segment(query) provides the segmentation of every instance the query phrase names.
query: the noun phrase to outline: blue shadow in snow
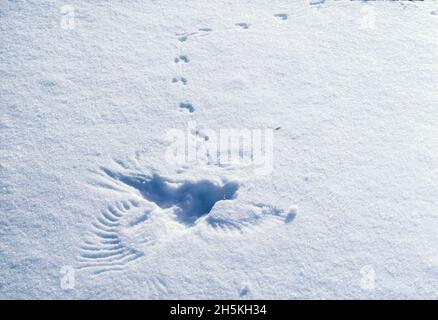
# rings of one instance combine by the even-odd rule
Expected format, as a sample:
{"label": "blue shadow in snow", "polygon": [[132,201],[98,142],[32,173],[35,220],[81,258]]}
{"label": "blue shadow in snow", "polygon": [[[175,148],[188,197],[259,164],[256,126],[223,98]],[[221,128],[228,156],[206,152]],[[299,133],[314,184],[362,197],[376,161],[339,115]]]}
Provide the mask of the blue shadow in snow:
{"label": "blue shadow in snow", "polygon": [[180,222],[189,225],[193,225],[198,218],[209,213],[217,201],[234,199],[239,186],[237,182],[228,182],[223,185],[219,185],[209,180],[173,182],[166,179],[156,174],[149,176],[131,176],[115,174],[107,169],[103,169],[109,176],[122,182],[138,190],[144,198],[155,203],[161,208],[165,209],[175,206],[178,208],[177,213],[177,217]]}

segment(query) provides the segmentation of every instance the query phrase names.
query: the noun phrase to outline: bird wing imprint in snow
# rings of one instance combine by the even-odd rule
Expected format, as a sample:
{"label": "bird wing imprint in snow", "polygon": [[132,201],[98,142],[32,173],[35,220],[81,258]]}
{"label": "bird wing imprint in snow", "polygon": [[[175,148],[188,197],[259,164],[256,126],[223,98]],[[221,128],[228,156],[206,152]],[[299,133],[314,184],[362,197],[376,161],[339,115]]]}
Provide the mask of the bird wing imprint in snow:
{"label": "bird wing imprint in snow", "polygon": [[118,199],[101,210],[92,224],[89,234],[80,247],[79,264],[81,269],[91,269],[97,274],[109,271],[123,270],[129,263],[143,256],[148,249],[166,243],[187,232],[219,232],[225,234],[235,234],[260,227],[269,221],[273,222],[290,223],[296,214],[265,204],[243,203],[236,198],[240,182],[216,178],[194,179],[168,178],[155,173],[147,175],[137,168],[131,169],[117,161],[114,168],[103,167],[98,173],[97,178],[92,185],[106,191],[109,196]]}

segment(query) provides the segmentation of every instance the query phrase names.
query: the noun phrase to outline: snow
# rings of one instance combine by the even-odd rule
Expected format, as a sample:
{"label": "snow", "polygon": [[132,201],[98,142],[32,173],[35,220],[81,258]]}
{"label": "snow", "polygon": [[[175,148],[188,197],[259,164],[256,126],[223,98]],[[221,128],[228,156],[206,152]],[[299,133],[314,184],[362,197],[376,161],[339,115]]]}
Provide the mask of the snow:
{"label": "snow", "polygon": [[[436,298],[438,293],[437,203],[438,195],[438,128],[437,2],[382,1],[170,1],[0,1],[0,298],[62,298],[75,299],[134,298],[329,299]],[[215,148],[225,130],[241,130],[243,142],[253,141],[251,152],[246,154],[235,141],[226,156]],[[197,151],[181,158],[177,152],[195,145]]]}

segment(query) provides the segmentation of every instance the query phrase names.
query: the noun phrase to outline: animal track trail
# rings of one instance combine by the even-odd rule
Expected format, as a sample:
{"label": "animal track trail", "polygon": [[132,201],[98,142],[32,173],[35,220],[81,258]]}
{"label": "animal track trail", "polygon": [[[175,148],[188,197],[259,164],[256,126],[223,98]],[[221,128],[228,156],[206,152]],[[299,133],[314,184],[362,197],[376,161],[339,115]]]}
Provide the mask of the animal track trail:
{"label": "animal track trail", "polygon": [[[184,75],[184,69],[183,65],[190,63],[190,59],[187,54],[183,54],[184,50],[184,45],[188,40],[190,38],[200,36],[205,36],[210,34],[214,29],[207,27],[201,27],[203,28],[198,28],[198,30],[194,32],[190,32],[176,33],[177,39],[180,42],[179,53],[174,59],[174,63],[180,66],[179,67],[178,76],[172,77],[171,82],[175,84],[182,83],[182,100],[179,104],[180,111],[186,110],[190,113],[195,112],[195,108],[191,102],[185,99],[185,88],[188,84],[188,80]],[[251,24],[247,22],[239,22],[234,25],[244,29],[250,29]],[[283,20],[288,20],[288,14],[284,13],[278,13],[273,16]],[[226,29],[222,31],[231,32],[232,30],[230,29]]]}
{"label": "animal track trail", "polygon": [[175,84],[180,83],[182,86],[181,98],[182,102],[179,103],[179,110],[182,111],[186,110],[190,113],[193,113],[195,110],[195,108],[191,102],[185,99],[186,94],[185,93],[185,88],[188,84],[188,80],[184,75],[184,64],[189,64],[190,60],[189,56],[182,53],[184,52],[183,43],[186,42],[189,36],[197,35],[197,31],[192,33],[185,33],[177,34],[177,38],[180,43],[179,53],[174,59],[174,63],[179,66],[178,75],[172,78],[171,82]]}

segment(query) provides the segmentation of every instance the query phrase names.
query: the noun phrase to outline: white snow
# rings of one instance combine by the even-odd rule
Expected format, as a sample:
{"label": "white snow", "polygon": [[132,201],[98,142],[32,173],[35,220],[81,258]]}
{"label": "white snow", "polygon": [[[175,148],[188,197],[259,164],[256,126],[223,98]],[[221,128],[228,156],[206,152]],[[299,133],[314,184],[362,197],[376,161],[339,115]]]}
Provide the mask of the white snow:
{"label": "white snow", "polygon": [[[0,298],[97,298],[139,298],[326,299],[437,298],[438,292],[438,112],[438,3],[432,2],[302,0],[298,1],[126,1],[47,1],[1,0],[0,5]],[[264,136],[262,158],[242,152],[245,161],[232,161],[234,144],[228,159],[213,148],[216,133],[231,129],[242,130],[255,140]],[[171,162],[174,148],[199,146],[198,157]],[[185,134],[178,143],[178,132]]]}

